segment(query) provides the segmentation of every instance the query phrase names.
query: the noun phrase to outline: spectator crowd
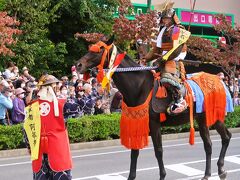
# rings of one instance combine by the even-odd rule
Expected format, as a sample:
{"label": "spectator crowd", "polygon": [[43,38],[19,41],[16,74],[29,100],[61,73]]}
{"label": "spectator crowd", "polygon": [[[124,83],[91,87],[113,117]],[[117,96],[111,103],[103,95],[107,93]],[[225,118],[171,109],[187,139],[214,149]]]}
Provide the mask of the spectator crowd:
{"label": "spectator crowd", "polygon": [[230,79],[227,75],[226,77],[223,72],[221,72],[217,74],[227,87],[231,95],[231,96],[233,99],[234,106],[239,106],[240,104],[240,90],[239,92],[240,88],[240,73],[238,70],[235,77]]}
{"label": "spectator crowd", "polygon": [[[121,112],[121,107],[122,95],[114,85],[112,82],[110,92],[108,92],[102,88],[101,84],[99,84],[95,78],[91,78],[86,81],[84,80],[82,75],[77,73],[74,65],[72,68],[72,73],[70,77],[66,76],[61,77],[59,82],[55,90],[57,97],[67,99],[63,109],[65,119],[81,117],[85,115],[94,115],[106,113],[106,114],[114,112]],[[22,123],[25,118],[25,107],[37,98],[38,90],[38,80],[29,73],[29,68],[23,67],[20,72],[19,69],[13,62],[9,62],[4,72],[0,73],[0,125],[9,125]],[[240,105],[240,73],[234,78],[230,79],[221,72],[217,74],[223,81],[229,90],[235,106]]]}
{"label": "spectator crowd", "polygon": [[[57,85],[55,92],[58,98],[62,98],[67,99],[63,109],[65,119],[71,118],[75,118],[80,117],[86,115],[94,115],[106,113],[119,112],[121,111],[121,106],[122,96],[113,83],[110,92],[108,92],[102,88],[95,78],[91,78],[87,81],[83,80],[83,76],[77,73],[75,68],[73,65],[72,69],[72,73],[70,79],[68,76],[64,76],[59,79],[60,81]],[[25,107],[37,98],[38,90],[38,79],[29,74],[29,70],[27,67],[23,67],[20,72],[18,68],[13,62],[9,62],[4,72],[0,73],[0,125],[7,125],[18,124],[23,122],[25,118]]]}

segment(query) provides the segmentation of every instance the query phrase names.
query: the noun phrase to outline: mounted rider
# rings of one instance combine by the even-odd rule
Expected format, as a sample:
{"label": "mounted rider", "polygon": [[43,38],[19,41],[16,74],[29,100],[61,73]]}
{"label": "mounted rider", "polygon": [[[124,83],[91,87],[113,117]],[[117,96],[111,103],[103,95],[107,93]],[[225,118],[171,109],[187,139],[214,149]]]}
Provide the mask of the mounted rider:
{"label": "mounted rider", "polygon": [[[187,104],[181,92],[183,86],[180,79],[185,80],[185,71],[183,63],[181,62],[185,57],[187,52],[187,48],[185,42],[190,37],[190,32],[186,31],[180,23],[175,11],[172,7],[174,3],[168,1],[161,6],[162,10],[160,14],[160,30],[158,35],[157,40],[152,49],[145,57],[146,61],[148,62],[154,59],[158,59],[159,60],[160,67],[163,67],[163,70],[161,70],[161,77],[160,82],[167,90],[171,92],[174,101],[170,105],[167,111],[170,114],[177,114],[183,112],[187,108]],[[178,40],[183,36],[184,40]]]}

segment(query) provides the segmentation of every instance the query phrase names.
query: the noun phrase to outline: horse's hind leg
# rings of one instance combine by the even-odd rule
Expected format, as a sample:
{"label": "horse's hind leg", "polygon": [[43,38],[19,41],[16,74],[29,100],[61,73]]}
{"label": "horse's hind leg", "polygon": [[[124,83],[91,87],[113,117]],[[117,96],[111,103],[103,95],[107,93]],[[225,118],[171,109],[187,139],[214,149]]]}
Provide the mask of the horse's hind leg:
{"label": "horse's hind leg", "polygon": [[160,175],[160,180],[164,180],[166,175],[166,173],[163,162],[163,155],[162,140],[160,124],[160,121],[151,120],[150,123],[150,132],[154,147],[155,155],[155,156],[157,159],[159,167]]}
{"label": "horse's hind leg", "polygon": [[131,160],[130,167],[130,171],[129,175],[128,180],[134,180],[136,177],[137,160],[139,155],[139,150],[136,150],[132,149],[131,152]]}
{"label": "horse's hind leg", "polygon": [[205,116],[206,115],[202,114],[198,116],[197,121],[198,122],[200,135],[202,139],[204,144],[204,148],[206,156],[206,161],[205,174],[202,180],[208,180],[208,179],[211,175],[211,163],[212,147],[212,143],[210,137],[209,130],[205,123]]}
{"label": "horse's hind leg", "polygon": [[225,180],[226,178],[227,173],[226,172],[224,169],[224,160],[227,149],[232,135],[228,130],[225,125],[225,124],[219,121],[217,121],[214,126],[215,127],[217,132],[220,134],[222,141],[222,146],[219,158],[217,163],[218,167],[218,174],[221,180]]}

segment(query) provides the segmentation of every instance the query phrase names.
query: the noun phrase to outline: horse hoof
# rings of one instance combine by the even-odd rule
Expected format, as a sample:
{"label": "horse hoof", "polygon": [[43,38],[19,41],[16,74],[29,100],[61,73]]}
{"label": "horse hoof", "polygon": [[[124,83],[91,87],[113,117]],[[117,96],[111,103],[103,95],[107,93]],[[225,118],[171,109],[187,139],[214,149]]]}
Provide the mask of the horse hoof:
{"label": "horse hoof", "polygon": [[126,180],[135,180],[135,177],[128,177],[128,179]]}
{"label": "horse hoof", "polygon": [[220,180],[226,180],[227,174],[227,172],[225,170],[223,173],[219,175]]}

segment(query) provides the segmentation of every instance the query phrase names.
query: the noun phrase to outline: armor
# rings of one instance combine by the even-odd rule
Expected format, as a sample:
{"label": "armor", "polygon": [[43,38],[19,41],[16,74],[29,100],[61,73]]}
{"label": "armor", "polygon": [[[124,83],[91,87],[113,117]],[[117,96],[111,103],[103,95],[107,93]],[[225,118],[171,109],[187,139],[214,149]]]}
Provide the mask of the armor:
{"label": "armor", "polygon": [[[145,56],[147,62],[155,58],[158,58],[158,61],[160,61],[160,64],[164,66],[162,71],[160,80],[161,84],[165,86],[171,93],[173,98],[173,102],[172,102],[167,110],[168,114],[177,114],[183,112],[187,107],[186,101],[183,99],[183,95],[181,93],[182,86],[180,76],[184,79],[182,76],[183,72],[179,72],[182,70],[185,71],[184,68],[179,68],[179,60],[184,59],[186,55],[186,44],[179,44],[179,46],[174,45],[174,40],[178,40],[181,36],[177,33],[180,33],[182,27],[173,7],[172,9],[173,4],[172,2],[168,2],[161,6],[161,11],[160,15],[161,19],[160,21],[161,25],[163,25],[160,29],[157,39],[156,46],[153,47],[152,51]],[[161,56],[159,57],[156,57],[156,54],[161,54]],[[165,58],[166,53],[170,55]]]}

